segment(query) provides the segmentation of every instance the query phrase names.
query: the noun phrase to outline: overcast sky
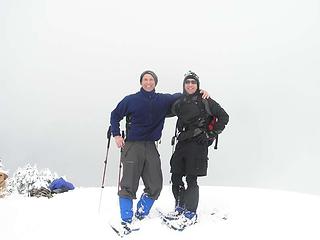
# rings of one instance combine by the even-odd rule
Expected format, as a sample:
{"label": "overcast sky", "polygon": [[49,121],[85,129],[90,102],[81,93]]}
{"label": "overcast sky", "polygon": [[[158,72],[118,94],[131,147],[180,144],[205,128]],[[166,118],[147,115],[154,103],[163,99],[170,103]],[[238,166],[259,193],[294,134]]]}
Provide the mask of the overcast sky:
{"label": "overcast sky", "polygon": [[[124,96],[139,90],[139,75],[146,69],[154,70],[159,76],[158,92],[172,93],[181,91],[183,75],[187,70],[193,70],[199,75],[201,88],[206,89],[216,101],[220,103],[230,115],[230,123],[220,138],[218,151],[210,149],[209,175],[200,180],[200,184],[263,187],[307,192],[320,194],[319,160],[320,82],[320,2],[316,0],[282,0],[260,1],[249,0],[203,1],[155,1],[53,0],[0,0],[0,155],[6,168],[12,173],[19,167],[28,163],[35,164],[40,168],[48,168],[69,179],[77,186],[101,186],[102,174],[106,151],[106,130],[109,124],[110,112]],[[169,183],[169,161],[171,153],[170,139],[174,131],[175,119],[167,120],[159,150],[161,155],[165,184]],[[106,185],[117,185],[119,151],[112,141],[108,162]]]}

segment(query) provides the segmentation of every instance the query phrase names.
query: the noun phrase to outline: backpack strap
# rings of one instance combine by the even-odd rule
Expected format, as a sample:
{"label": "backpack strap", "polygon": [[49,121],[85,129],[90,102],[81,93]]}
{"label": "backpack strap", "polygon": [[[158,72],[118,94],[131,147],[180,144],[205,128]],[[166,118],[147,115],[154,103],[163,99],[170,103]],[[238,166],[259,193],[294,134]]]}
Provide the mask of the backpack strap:
{"label": "backpack strap", "polygon": [[215,139],[215,144],[214,149],[217,149],[218,143],[218,134]]}
{"label": "backpack strap", "polygon": [[211,116],[213,116],[213,114],[209,106],[208,100],[207,99],[203,99],[202,97],[202,102],[204,105],[206,112]]}

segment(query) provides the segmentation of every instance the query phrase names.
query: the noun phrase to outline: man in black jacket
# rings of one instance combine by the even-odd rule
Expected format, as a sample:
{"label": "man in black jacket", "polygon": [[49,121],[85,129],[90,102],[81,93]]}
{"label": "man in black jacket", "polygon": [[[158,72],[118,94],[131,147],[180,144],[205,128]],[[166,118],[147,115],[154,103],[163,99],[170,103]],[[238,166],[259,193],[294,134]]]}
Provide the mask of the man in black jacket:
{"label": "man in black jacket", "polygon": [[[202,99],[199,89],[199,77],[194,73],[189,71],[185,76],[183,83],[183,95],[172,105],[172,113],[178,117],[177,124],[178,136],[177,138],[178,142],[170,162],[171,170],[172,191],[176,202],[175,213],[177,228],[183,228],[196,222],[197,218],[196,210],[197,210],[199,198],[199,187],[197,183],[197,176],[207,176],[208,156],[208,143],[214,139],[222,132],[229,120],[229,116],[219,104],[210,98],[208,99]],[[208,126],[213,117],[218,121],[214,124],[213,129],[209,130]],[[184,175],[186,178],[187,188],[185,188],[183,180]]]}

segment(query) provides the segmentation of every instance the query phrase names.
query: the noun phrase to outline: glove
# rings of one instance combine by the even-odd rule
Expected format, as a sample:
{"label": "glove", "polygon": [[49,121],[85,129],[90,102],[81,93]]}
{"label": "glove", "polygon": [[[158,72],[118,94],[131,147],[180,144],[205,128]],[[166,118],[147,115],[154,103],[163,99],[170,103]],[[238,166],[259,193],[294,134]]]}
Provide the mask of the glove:
{"label": "glove", "polygon": [[199,144],[207,144],[208,142],[208,137],[207,133],[204,132],[195,137],[196,142]]}

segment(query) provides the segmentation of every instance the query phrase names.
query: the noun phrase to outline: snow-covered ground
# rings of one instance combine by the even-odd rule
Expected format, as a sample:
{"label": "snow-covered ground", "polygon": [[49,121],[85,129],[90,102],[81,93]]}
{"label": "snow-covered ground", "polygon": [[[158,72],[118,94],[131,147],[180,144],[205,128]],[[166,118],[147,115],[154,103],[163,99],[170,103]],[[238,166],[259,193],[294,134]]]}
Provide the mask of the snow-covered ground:
{"label": "snow-covered ground", "polygon": [[[153,238],[180,239],[217,239],[221,240],[230,239],[260,240],[265,239],[320,239],[319,223],[320,219],[320,196],[297,193],[273,190],[232,187],[209,187],[200,186],[199,221],[196,225],[190,227],[182,232],[178,232],[167,228],[158,217],[155,209],[151,212],[150,217],[141,223],[141,230],[124,237],[128,239],[137,239],[141,240]],[[100,212],[99,207],[101,188],[78,188],[73,191],[57,195],[50,199],[44,198],[30,198],[14,195],[0,200],[0,238],[6,240],[67,239],[91,239],[98,240],[117,239],[118,237],[109,226],[109,222],[119,222],[118,200],[115,187],[105,187],[103,191]],[[159,199],[155,204],[154,209],[159,208],[165,211],[172,210],[173,202],[169,186],[165,186]],[[228,214],[228,220],[219,220],[209,214],[216,208],[221,215]]]}

